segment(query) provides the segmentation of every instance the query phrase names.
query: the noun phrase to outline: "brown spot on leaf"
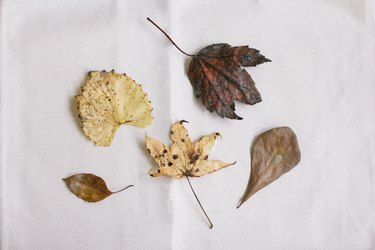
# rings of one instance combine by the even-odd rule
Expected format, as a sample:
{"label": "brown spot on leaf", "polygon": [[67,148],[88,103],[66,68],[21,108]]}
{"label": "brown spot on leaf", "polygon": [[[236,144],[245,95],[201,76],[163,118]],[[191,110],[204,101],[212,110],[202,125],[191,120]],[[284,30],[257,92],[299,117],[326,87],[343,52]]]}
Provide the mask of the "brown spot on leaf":
{"label": "brown spot on leaf", "polygon": [[199,156],[198,154],[194,152],[194,154],[192,156],[192,160],[194,161],[198,160]]}

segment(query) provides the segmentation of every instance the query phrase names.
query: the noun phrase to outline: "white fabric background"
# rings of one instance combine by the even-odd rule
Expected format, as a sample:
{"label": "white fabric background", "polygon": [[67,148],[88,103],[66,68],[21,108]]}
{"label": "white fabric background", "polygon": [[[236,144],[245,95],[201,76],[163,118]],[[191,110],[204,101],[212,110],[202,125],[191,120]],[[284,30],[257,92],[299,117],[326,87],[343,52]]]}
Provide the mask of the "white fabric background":
{"label": "white fabric background", "polygon": [[[1,112],[1,249],[375,249],[375,71],[374,6],[371,0],[315,0],[171,1],[41,1],[1,0]],[[194,96],[186,74],[189,59],[180,53],[145,19],[149,16],[161,25],[185,51],[191,54],[212,43],[225,42],[235,45],[249,45],[262,51],[272,62],[248,69],[263,97],[263,102],[251,107],[237,103],[237,113],[245,119],[241,121],[226,120],[208,112]],[[72,97],[78,93],[88,70],[112,70],[125,72],[141,84],[153,103],[155,120],[146,130],[127,126],[120,127],[110,148],[95,147],[82,133]],[[203,134],[220,131],[224,137],[216,145],[210,157],[228,161],[238,161],[236,165],[213,174],[191,180],[215,227],[210,230],[185,180],[148,177],[147,170],[155,165],[144,150],[144,132],[169,144],[168,132],[171,124],[180,119],[189,120],[187,126],[193,139]],[[234,209],[248,182],[251,141],[261,132],[280,125],[290,126],[298,135],[303,159],[295,169],[255,195],[238,210]],[[116,190],[132,183],[135,187],[95,204],[85,203],[72,195],[60,179],[81,172],[92,172],[104,178],[110,189]]]}

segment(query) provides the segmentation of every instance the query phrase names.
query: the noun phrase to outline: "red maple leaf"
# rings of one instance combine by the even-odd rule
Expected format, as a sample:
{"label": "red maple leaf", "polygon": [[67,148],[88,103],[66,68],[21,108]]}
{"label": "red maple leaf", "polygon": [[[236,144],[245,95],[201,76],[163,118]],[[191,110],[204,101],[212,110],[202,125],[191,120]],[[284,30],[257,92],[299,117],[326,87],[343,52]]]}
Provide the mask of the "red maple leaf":
{"label": "red maple leaf", "polygon": [[193,57],[190,63],[188,74],[189,79],[193,87],[196,98],[201,98],[203,105],[211,112],[215,111],[219,116],[228,118],[242,120],[235,112],[235,100],[246,104],[253,105],[262,101],[261,96],[255,86],[255,83],[247,71],[242,67],[253,67],[262,63],[272,61],[261,55],[258,50],[244,46],[232,47],[231,45],[224,43],[210,45],[200,50],[198,54],[194,55],[189,54],[180,49],[169,36],[157,25],[151,19],[147,18],[147,20],[154,24],[176,47],[179,51],[188,56]]}
{"label": "red maple leaf", "polygon": [[208,46],[204,48],[191,60],[188,72],[189,79],[194,89],[195,96],[201,99],[205,107],[211,112],[216,111],[219,116],[234,119],[243,119],[235,114],[235,100],[252,105],[262,101],[261,96],[255,86],[255,82],[243,67],[254,66],[265,62],[269,62],[270,60],[261,55],[258,50],[251,48],[247,46],[233,47],[228,44],[222,43]]}

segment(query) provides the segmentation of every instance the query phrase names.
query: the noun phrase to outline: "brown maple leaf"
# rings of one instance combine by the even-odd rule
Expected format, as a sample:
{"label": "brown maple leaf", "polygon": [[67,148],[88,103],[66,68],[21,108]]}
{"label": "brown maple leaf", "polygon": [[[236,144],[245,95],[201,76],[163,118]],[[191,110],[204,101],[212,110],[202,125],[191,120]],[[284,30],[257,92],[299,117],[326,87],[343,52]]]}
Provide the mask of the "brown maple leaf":
{"label": "brown maple leaf", "polygon": [[215,111],[219,116],[228,118],[242,120],[235,112],[235,100],[246,104],[253,105],[262,101],[261,96],[255,86],[255,83],[247,71],[242,67],[253,67],[262,63],[271,61],[262,55],[258,50],[244,46],[233,47],[227,43],[213,44],[208,46],[199,51],[196,55],[189,54],[180,49],[168,35],[157,25],[151,19],[147,18],[147,20],[154,24],[176,47],[179,51],[188,56],[193,57],[190,63],[188,74],[189,79],[193,87],[196,98],[201,98],[203,105],[211,112]]}
{"label": "brown maple leaf", "polygon": [[201,99],[205,107],[211,112],[216,111],[219,116],[228,118],[242,120],[235,112],[235,100],[252,105],[262,101],[261,96],[255,86],[255,82],[243,67],[255,66],[265,62],[270,62],[270,60],[261,55],[258,50],[251,48],[247,46],[233,47],[228,44],[222,43],[208,46],[204,48],[191,60],[188,72],[189,79],[194,89],[195,96]]}

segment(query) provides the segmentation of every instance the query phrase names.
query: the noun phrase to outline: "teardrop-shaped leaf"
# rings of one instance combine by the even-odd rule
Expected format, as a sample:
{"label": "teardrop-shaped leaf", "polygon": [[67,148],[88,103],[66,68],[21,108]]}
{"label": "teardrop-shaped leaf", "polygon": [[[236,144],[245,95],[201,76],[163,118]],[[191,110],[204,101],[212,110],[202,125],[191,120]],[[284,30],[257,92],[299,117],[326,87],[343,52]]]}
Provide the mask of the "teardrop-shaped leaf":
{"label": "teardrop-shaped leaf", "polygon": [[73,175],[69,177],[63,179],[66,184],[72,193],[78,197],[86,201],[91,202],[96,202],[100,201],[113,194],[113,193],[117,193],[122,191],[134,185],[127,186],[127,187],[116,192],[111,192],[107,187],[105,181],[100,177],[93,174],[80,173],[82,174]]}
{"label": "teardrop-shaped leaf", "polygon": [[300,162],[301,155],[296,135],[290,127],[278,127],[267,131],[258,136],[253,146],[251,157],[251,174],[247,188],[237,208],[238,208],[256,192],[268,185],[293,168]]}

